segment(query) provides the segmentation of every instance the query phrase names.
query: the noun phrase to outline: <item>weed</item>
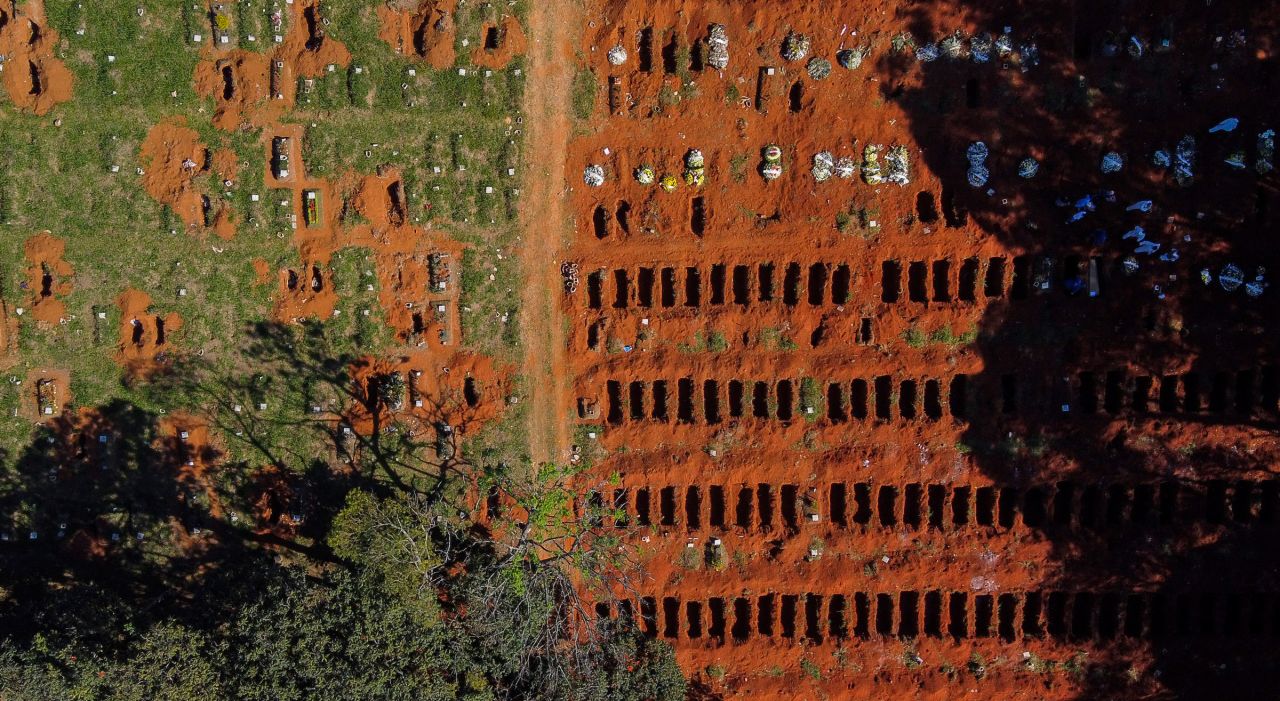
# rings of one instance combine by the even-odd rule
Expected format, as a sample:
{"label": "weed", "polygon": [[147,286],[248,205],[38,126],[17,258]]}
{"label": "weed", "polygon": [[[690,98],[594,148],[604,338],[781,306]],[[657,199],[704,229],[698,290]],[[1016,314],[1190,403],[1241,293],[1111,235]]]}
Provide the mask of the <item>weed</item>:
{"label": "weed", "polygon": [[802,670],[807,676],[816,681],[821,681],[823,677],[821,669],[818,665],[808,658],[803,658],[800,663]]}
{"label": "weed", "polygon": [[1047,674],[1052,672],[1056,666],[1054,662],[1042,658],[1034,653],[1029,654],[1031,655],[1026,656],[1023,663],[1025,668],[1032,673],[1041,674]]}
{"label": "weed", "polygon": [[1084,651],[1077,651],[1066,661],[1062,663],[1062,667],[1070,676],[1079,681],[1084,679],[1088,671],[1088,654]]}
{"label": "weed", "polygon": [[949,324],[945,325],[932,332],[929,336],[930,342],[955,347],[969,345],[976,341],[978,334],[976,326],[971,327],[970,329],[959,335],[954,334]]}
{"label": "weed", "polygon": [[982,679],[986,674],[987,667],[985,659],[979,654],[975,652],[971,655],[967,665],[968,670],[976,679]]}
{"label": "weed", "polygon": [[903,32],[894,36],[891,41],[891,52],[895,54],[901,54],[914,51],[917,45],[914,36],[907,32]]}
{"label": "weed", "polygon": [[923,348],[926,342],[926,336],[920,329],[913,325],[903,334],[904,340],[909,347],[914,348]]}
{"label": "weed", "polygon": [[689,570],[695,570],[700,569],[703,563],[703,559],[697,547],[685,547],[678,559],[679,566]]}
{"label": "weed", "polygon": [[711,352],[722,352],[728,349],[728,343],[727,338],[723,332],[715,331],[708,336],[706,344],[706,349]]}
{"label": "weed", "polygon": [[822,405],[823,398],[821,385],[812,378],[806,377],[801,379],[800,386],[801,409],[806,420],[812,422],[821,418],[821,414],[818,410]]}
{"label": "weed", "polygon": [[903,650],[902,657],[903,664],[910,670],[919,669],[923,664],[923,660],[919,655],[916,649],[913,645],[905,645]]}

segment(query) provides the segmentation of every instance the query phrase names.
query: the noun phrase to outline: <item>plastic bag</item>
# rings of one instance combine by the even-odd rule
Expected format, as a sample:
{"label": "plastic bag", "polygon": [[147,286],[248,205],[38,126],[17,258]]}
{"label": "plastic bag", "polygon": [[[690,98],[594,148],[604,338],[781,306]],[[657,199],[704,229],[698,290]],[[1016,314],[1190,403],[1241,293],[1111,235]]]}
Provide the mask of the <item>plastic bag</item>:
{"label": "plastic bag", "polygon": [[963,58],[965,54],[964,37],[958,29],[955,33],[943,39],[939,44],[939,49],[942,55],[950,59],[955,60]]}
{"label": "plastic bag", "polygon": [[986,144],[981,141],[975,141],[966,149],[966,156],[971,165],[979,164],[985,161],[989,154],[989,150]]}
{"label": "plastic bag", "polygon": [[990,153],[987,146],[983,141],[975,141],[966,149],[966,157],[970,164],[967,174],[967,179],[970,185],[976,188],[984,187],[989,179],[989,171],[984,162]]}
{"label": "plastic bag", "polygon": [[1228,133],[1233,131],[1237,128],[1239,121],[1237,118],[1231,117],[1223,120],[1213,127],[1209,129],[1209,133]]}
{"label": "plastic bag", "polygon": [[967,172],[967,179],[970,185],[976,188],[981,188],[987,184],[989,177],[989,170],[984,164],[975,164],[970,167]]}
{"label": "plastic bag", "polygon": [[995,39],[994,48],[997,54],[1002,58],[1006,58],[1012,54],[1014,48],[1012,38],[1007,34],[1002,34]]}

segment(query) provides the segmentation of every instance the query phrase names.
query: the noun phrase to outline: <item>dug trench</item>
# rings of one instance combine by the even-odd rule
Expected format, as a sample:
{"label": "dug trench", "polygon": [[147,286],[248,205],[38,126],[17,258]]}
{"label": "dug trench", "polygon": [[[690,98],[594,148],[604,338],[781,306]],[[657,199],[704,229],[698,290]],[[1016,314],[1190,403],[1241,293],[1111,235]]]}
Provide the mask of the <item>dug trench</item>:
{"label": "dug trench", "polygon": [[[1271,629],[1280,582],[1267,547],[1273,514],[1278,414],[1274,294],[1252,297],[1199,281],[1201,269],[1276,269],[1275,253],[1265,243],[1276,176],[1232,172],[1223,160],[1265,128],[1275,99],[1255,92],[1275,76],[1275,26],[1244,4],[1134,3],[1119,11],[1093,3],[910,2],[885,11],[866,3],[838,3],[819,14],[797,3],[671,3],[639,5],[608,2],[593,4],[580,52],[599,78],[595,130],[572,141],[567,161],[574,177],[589,163],[604,166],[605,184],[572,190],[577,234],[570,256],[584,283],[565,299],[582,449],[614,454],[597,462],[597,473],[622,475],[612,498],[646,557],[650,585],[635,598],[601,603],[601,615],[634,617],[648,633],[670,642],[704,694],[807,698],[810,691],[866,699],[909,688],[947,697],[973,686],[992,698],[1015,698],[1033,686],[1040,698],[1203,698],[1222,687],[1246,697],[1273,683]],[[910,146],[910,187],[814,181],[808,160],[820,149],[858,160],[865,142]],[[959,29],[965,37],[1002,30],[1038,46],[1038,64],[962,58],[917,62],[915,49]],[[862,67],[815,80],[778,54],[789,31],[812,38],[811,57],[869,48]],[[1188,133],[1201,145],[1195,184],[1183,190],[1147,163]],[[675,175],[692,147],[706,156],[706,184],[666,193],[633,180],[638,165]],[[1138,258],[1120,235],[1142,219],[1124,206],[1148,198],[1157,209],[1145,223],[1180,259]],[[990,193],[967,184],[965,149],[979,139],[992,146]],[[724,24],[731,41],[728,69],[714,72],[700,56],[710,23]],[[763,146],[780,144],[784,174],[772,183],[757,174]],[[1117,199],[1075,225],[1060,200]],[[1104,176],[1098,161],[1113,148],[1126,154],[1126,171]],[[1228,115],[1241,120],[1237,134],[1208,135],[1207,129]],[[1018,163],[1029,155],[1039,160],[1040,176],[1019,179]],[[1133,35],[1149,49],[1137,60],[1120,46]],[[618,44],[631,56],[616,67],[603,54]]]}
{"label": "dug trench", "polygon": [[[1069,31],[1070,45],[1046,43],[1042,65],[1020,76],[1004,72],[981,93],[970,87],[967,106],[940,128],[939,116],[920,107],[919,97],[977,77],[971,68],[928,63],[915,75],[888,60],[886,86],[906,87],[899,99],[928,167],[960,180],[959,148],[983,138],[1006,154],[1039,153],[1055,177],[1016,184],[1007,178],[996,188],[1018,191],[1025,208],[1010,227],[1002,200],[968,188],[955,197],[986,235],[1034,255],[1063,241],[1090,241],[1090,256],[1124,249],[1090,234],[1100,225],[1118,234],[1130,225],[1109,214],[1083,225],[1063,226],[1059,197],[1111,188],[1120,203],[1152,198],[1160,209],[1159,238],[1182,255],[1171,262],[1145,258],[1123,305],[1057,309],[1051,318],[1033,318],[1016,310],[982,319],[976,350],[987,369],[975,381],[1022,362],[1059,380],[1050,410],[1005,421],[970,421],[962,441],[973,446],[996,444],[1012,431],[1050,446],[1042,455],[1003,451],[976,452],[972,467],[989,480],[1016,486],[1045,480],[1083,483],[1088,491],[1119,477],[1141,480],[1177,474],[1203,502],[1216,528],[1178,521],[1164,538],[1129,537],[1111,548],[1127,562],[1104,560],[1049,526],[1041,526],[1056,572],[1044,586],[1080,592],[1097,586],[1148,599],[1137,607],[1153,614],[1172,602],[1167,625],[1135,624],[1172,635],[1130,651],[1099,651],[1078,697],[1135,697],[1152,692],[1183,699],[1228,693],[1248,695],[1278,679],[1270,647],[1247,642],[1271,610],[1250,597],[1280,589],[1280,570],[1263,534],[1250,527],[1261,503],[1249,480],[1274,476],[1280,416],[1272,409],[1253,415],[1255,398],[1271,401],[1274,370],[1250,367],[1276,357],[1275,330],[1280,324],[1274,294],[1252,298],[1199,282],[1197,271],[1230,263],[1272,269],[1280,261],[1257,227],[1256,191],[1275,188],[1270,177],[1259,177],[1257,187],[1242,187],[1218,166],[1233,144],[1206,132],[1221,115],[1238,117],[1252,132],[1262,129],[1277,102],[1255,88],[1276,70],[1272,46],[1280,27],[1244,2],[1206,8],[1192,3],[1137,3],[1118,13],[1100,2],[1063,2],[1055,14]],[[1201,171],[1190,189],[1153,178],[1147,155],[1190,132],[1202,144]],[[1128,410],[1178,414],[1172,421],[1130,420],[1122,431],[1074,430],[1059,418]],[[977,26],[1012,23],[1048,37],[1046,18],[964,2],[953,5]],[[1101,86],[1090,102],[1055,106],[1051,97],[1070,89],[1063,75],[1078,75]],[[1132,161],[1121,175],[1103,176],[1097,162],[1111,148],[1127,153]],[[1156,43],[1172,39],[1167,53],[1111,55],[1116,42]],[[1025,328],[1073,330],[1067,343],[1025,343]],[[908,19],[913,34],[928,36],[944,32],[936,18],[918,11]],[[1131,384],[1125,372],[1098,368],[1119,357],[1139,373]],[[1224,39],[1245,30],[1249,45],[1233,51]],[[1215,116],[1204,116],[1194,105],[1212,99]],[[999,96],[1015,93],[1040,97],[1015,103]],[[1150,673],[1131,680],[1135,665]]]}

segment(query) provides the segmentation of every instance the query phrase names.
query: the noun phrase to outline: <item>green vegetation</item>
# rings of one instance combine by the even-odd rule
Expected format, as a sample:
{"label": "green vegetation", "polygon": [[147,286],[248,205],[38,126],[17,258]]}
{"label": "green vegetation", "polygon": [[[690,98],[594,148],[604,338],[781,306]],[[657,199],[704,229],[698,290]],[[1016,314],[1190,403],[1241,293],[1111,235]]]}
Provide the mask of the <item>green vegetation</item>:
{"label": "green vegetation", "polygon": [[803,673],[814,681],[821,681],[823,677],[821,669],[815,662],[808,658],[803,658],[800,663]]}
{"label": "green vegetation", "polygon": [[[7,375],[17,380],[42,367],[69,371],[66,412],[37,427],[20,408],[28,384],[6,383],[0,402],[0,531],[7,539],[0,575],[0,698],[22,701],[53,699],[608,699],[676,701],[686,690],[669,645],[646,639],[627,622],[578,624],[590,592],[627,584],[630,564],[604,505],[575,508],[577,470],[530,463],[522,378],[504,384],[497,419],[482,424],[449,409],[443,392],[429,418],[386,410],[410,395],[408,377],[380,362],[409,353],[386,323],[373,250],[347,245],[325,261],[324,283],[338,300],[333,317],[287,324],[271,322],[276,283],[259,281],[258,258],[269,272],[310,265],[295,248],[289,191],[267,188],[263,131],[214,129],[214,101],[195,95],[192,79],[204,49],[193,35],[223,32],[247,51],[263,51],[274,43],[270,15],[284,0],[230,3],[214,17],[199,3],[164,0],[45,0],[49,28],[62,36],[59,56],[74,74],[73,98],[44,117],[20,114],[0,96],[0,296],[19,329]],[[345,188],[353,176],[398,170],[403,179],[407,221],[468,245],[458,268],[464,348],[507,362],[519,358],[517,221],[524,65],[519,59],[503,70],[475,69],[460,42],[457,65],[440,71],[395,52],[378,38],[378,0],[322,0],[326,36],[350,49],[353,63],[301,81],[297,104],[283,119],[306,127],[300,166]],[[153,124],[182,119],[211,151],[230,150],[239,160],[235,172],[197,175],[193,186],[232,213],[237,235],[230,240],[186,228],[175,212],[144,194],[139,150]],[[115,360],[122,323],[115,297],[131,286],[152,296],[152,313],[181,316],[153,375],[128,377]],[[23,242],[44,229],[65,242],[71,274],[65,322],[43,329],[18,313],[34,300]],[[528,0],[507,4],[465,3],[452,18],[460,41],[503,13],[524,14]],[[362,223],[346,190],[329,202],[346,226]],[[208,426],[207,444],[179,427]],[[589,448],[577,468],[599,457]]]}
{"label": "green vegetation", "polygon": [[677,349],[681,352],[687,353],[712,352],[725,352],[729,346],[727,337],[723,332],[713,331],[705,335],[700,331],[694,333],[693,338],[688,341],[677,344]]}
{"label": "green vegetation", "polygon": [[[250,261],[261,257],[273,269],[302,264],[292,246],[286,191],[267,190],[263,182],[266,153],[258,131],[220,132],[212,127],[213,102],[195,95],[192,80],[202,48],[191,36],[209,31],[208,16],[186,4],[160,0],[46,1],[48,21],[70,47],[60,55],[74,74],[73,99],[43,118],[16,112],[0,97],[0,248],[0,292],[10,309],[29,306],[22,241],[43,229],[68,243],[65,258],[75,271],[66,304],[70,318],[54,330],[38,331],[23,323],[12,376],[22,377],[35,366],[69,369],[75,403],[88,406],[117,397],[138,403],[148,399],[121,385],[113,358],[119,320],[114,298],[130,285],[151,294],[157,313],[178,312],[184,323],[174,347],[235,365],[236,349],[227,345],[228,332],[270,315],[273,285],[259,285]],[[523,63],[498,71],[433,71],[420,62],[397,54],[377,36],[376,0],[327,0],[328,36],[345,44],[353,54],[351,69],[325,73],[285,120],[307,124],[303,161],[308,172],[326,177],[398,167],[404,176],[410,219],[471,245],[463,259],[462,327],[469,346],[509,361],[517,356],[518,273],[514,255]],[[229,148],[240,162],[229,189],[203,175],[194,184],[230,206],[239,229],[231,242],[187,232],[173,212],[142,193],[138,150],[151,125],[169,118],[183,118],[210,149]],[[342,323],[357,323],[345,306],[379,309],[372,301],[356,301],[368,281],[353,249],[334,260],[334,285],[342,302]],[[251,51],[270,47],[268,15],[275,2],[235,4],[231,33]],[[20,398],[9,384],[0,397],[0,445],[13,452],[30,438],[31,422],[14,416]],[[464,5],[456,18],[460,37],[478,35],[480,24],[510,9]],[[367,318],[369,333],[351,334],[345,349],[376,353],[391,340],[374,318]],[[466,50],[459,50],[459,66],[467,65]]]}
{"label": "green vegetation", "polygon": [[922,348],[929,345],[943,345],[954,349],[974,344],[978,337],[977,327],[973,327],[959,335],[955,334],[949,325],[945,325],[927,334],[921,329],[913,325],[904,332],[903,339],[908,346],[914,348]]}
{"label": "green vegetation", "polygon": [[812,422],[822,418],[823,395],[822,388],[818,381],[809,377],[803,377],[800,382],[800,409],[806,421]]}
{"label": "green vegetation", "polygon": [[598,87],[596,74],[591,69],[578,70],[574,77],[572,87],[572,108],[574,116],[580,120],[585,120],[590,118],[594,112]]}
{"label": "green vegetation", "polygon": [[794,340],[779,329],[771,327],[761,330],[756,341],[763,350],[783,351],[795,351],[798,347]]}

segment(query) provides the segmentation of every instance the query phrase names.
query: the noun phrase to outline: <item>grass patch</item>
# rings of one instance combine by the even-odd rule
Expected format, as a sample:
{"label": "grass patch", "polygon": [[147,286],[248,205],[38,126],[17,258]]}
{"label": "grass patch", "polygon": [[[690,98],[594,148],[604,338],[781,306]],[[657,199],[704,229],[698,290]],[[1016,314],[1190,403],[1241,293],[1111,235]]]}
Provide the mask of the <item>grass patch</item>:
{"label": "grass patch", "polygon": [[573,79],[571,93],[571,106],[575,117],[579,120],[588,120],[594,112],[597,97],[598,83],[595,72],[590,69],[583,69],[576,72]]}

